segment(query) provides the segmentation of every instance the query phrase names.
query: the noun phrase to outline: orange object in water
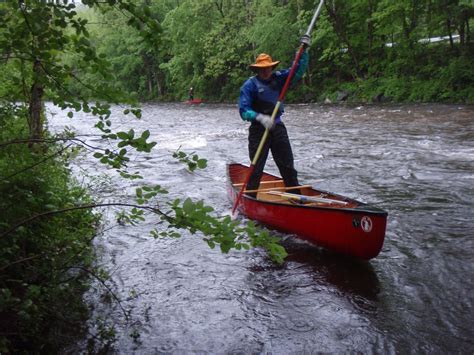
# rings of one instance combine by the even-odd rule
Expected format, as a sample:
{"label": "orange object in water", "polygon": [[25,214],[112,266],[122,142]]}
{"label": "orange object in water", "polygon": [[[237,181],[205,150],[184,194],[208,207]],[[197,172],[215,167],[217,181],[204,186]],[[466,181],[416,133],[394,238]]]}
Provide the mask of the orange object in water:
{"label": "orange object in water", "polygon": [[197,99],[187,100],[186,103],[189,104],[199,104],[203,103],[203,100],[199,98],[195,98]]}

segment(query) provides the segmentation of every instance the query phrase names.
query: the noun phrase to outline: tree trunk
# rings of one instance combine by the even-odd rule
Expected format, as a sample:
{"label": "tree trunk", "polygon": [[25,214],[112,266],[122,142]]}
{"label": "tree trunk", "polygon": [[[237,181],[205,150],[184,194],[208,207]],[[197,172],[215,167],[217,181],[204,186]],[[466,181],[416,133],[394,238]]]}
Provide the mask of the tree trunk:
{"label": "tree trunk", "polygon": [[466,23],[466,33],[467,33],[465,42],[466,44],[466,45],[470,43],[470,33],[469,20],[467,20]]}
{"label": "tree trunk", "polygon": [[374,33],[374,23],[372,18],[375,7],[375,4],[372,3],[372,1],[368,1],[368,11],[367,17],[368,19],[367,24],[367,28],[368,50],[368,59],[367,57],[368,65],[368,70],[369,76],[372,72],[373,61]]}
{"label": "tree trunk", "polygon": [[147,81],[148,87],[148,92],[149,98],[153,98],[153,75],[149,77]]}
{"label": "tree trunk", "polygon": [[31,93],[29,105],[29,121],[30,139],[35,140],[41,139],[43,134],[43,123],[42,114],[43,104],[42,100],[44,92],[43,84],[40,79],[43,75],[43,71],[39,60],[35,60],[33,67],[33,83],[31,87]]}
{"label": "tree trunk", "polygon": [[454,43],[452,35],[451,24],[451,20],[448,18],[446,22],[446,24],[448,32],[449,37],[450,47],[452,50],[454,47]]}
{"label": "tree trunk", "polygon": [[363,75],[356,52],[352,46],[347,33],[347,29],[343,18],[336,7],[334,1],[331,6],[326,3],[326,9],[331,23],[337,36],[338,36],[341,42],[347,46],[347,52],[352,61],[352,70],[350,70],[352,76],[354,80],[360,79]]}
{"label": "tree trunk", "polygon": [[[162,81],[160,81],[158,76],[157,75],[156,82],[156,83],[158,91],[158,96],[163,96],[165,92],[164,91],[164,86],[162,85]],[[164,80],[163,81],[164,83]]]}

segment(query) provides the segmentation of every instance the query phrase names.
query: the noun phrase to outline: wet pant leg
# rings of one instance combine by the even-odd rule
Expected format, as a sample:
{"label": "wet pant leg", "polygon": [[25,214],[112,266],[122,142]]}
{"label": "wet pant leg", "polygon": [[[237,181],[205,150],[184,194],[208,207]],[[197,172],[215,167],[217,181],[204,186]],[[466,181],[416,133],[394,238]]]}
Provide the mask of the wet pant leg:
{"label": "wet pant leg", "polygon": [[[285,125],[281,121],[271,130],[271,143],[270,147],[274,160],[287,187],[295,186],[299,186],[296,169],[294,167],[294,159],[291,146]],[[300,190],[298,189],[288,191],[288,192],[298,194],[300,194]]]}
{"label": "wet pant leg", "polygon": [[[251,190],[258,189],[268,155],[270,147],[271,139],[271,135],[269,135],[269,139],[267,139],[264,145],[258,160],[250,177],[249,181],[247,185],[247,190]],[[265,131],[265,129],[261,124],[257,123],[252,123],[249,129],[249,137],[248,141],[249,155],[251,161],[253,161],[262,137]],[[249,196],[256,197],[256,193],[248,193]]]}

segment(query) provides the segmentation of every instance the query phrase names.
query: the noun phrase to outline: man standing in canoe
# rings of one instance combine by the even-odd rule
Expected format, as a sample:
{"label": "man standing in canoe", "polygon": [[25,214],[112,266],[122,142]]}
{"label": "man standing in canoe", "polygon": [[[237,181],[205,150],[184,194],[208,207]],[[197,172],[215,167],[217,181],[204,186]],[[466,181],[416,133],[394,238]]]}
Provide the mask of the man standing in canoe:
{"label": "man standing in canoe", "polygon": [[[248,143],[250,160],[253,161],[265,129],[269,129],[269,135],[262,150],[246,188],[248,190],[254,190],[258,188],[268,154],[270,150],[286,186],[298,186],[297,172],[294,166],[294,159],[286,128],[281,119],[284,112],[283,103],[279,108],[273,123],[270,115],[272,114],[280,93],[291,70],[288,69],[273,71],[280,61],[273,61],[270,55],[262,52],[249,67],[257,74],[247,80],[240,89],[239,112],[242,119],[251,122],[249,129]],[[309,56],[305,49],[301,56],[291,83],[294,84],[301,79],[308,65]],[[309,38],[303,38],[302,42],[309,45]],[[299,193],[296,189],[293,193]],[[255,197],[257,194],[249,194]]]}

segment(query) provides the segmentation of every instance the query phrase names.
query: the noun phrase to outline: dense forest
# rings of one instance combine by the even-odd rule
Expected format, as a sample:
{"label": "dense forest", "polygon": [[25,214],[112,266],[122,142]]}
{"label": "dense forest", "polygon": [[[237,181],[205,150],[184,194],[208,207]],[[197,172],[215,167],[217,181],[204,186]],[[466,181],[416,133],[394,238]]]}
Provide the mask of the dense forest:
{"label": "dense forest", "polygon": [[[388,99],[395,101],[426,102],[473,102],[474,58],[472,27],[474,7],[472,1],[396,1],[358,0],[354,1],[327,1],[313,34],[310,66],[304,85],[289,95],[289,100],[322,102],[327,98],[334,101],[339,93],[346,91],[350,100],[366,102]],[[143,42],[137,32],[127,27],[124,15],[117,11],[103,13],[84,11],[91,24],[88,28],[99,53],[111,59],[117,85],[142,100],[179,100],[184,98],[189,87],[194,87],[197,94],[207,100],[232,102],[237,96],[242,81],[251,74],[247,68],[258,53],[265,52],[289,66],[293,58],[300,37],[306,29],[316,5],[314,1],[237,0],[142,1],[142,5],[159,25],[160,37],[151,45]],[[91,83],[98,79],[92,76]]]}
{"label": "dense forest", "polygon": [[[56,352],[73,340],[88,314],[81,295],[89,287],[91,278],[105,283],[107,273],[94,265],[94,251],[92,246],[101,218],[98,208],[107,206],[72,175],[71,162],[78,153],[86,151],[125,179],[141,179],[140,174],[127,171],[128,152],[150,153],[155,143],[149,140],[150,132],[114,131],[110,104],[125,103],[131,105],[122,112],[140,118],[141,113],[136,104],[147,100],[174,101],[186,99],[189,87],[194,87],[195,95],[207,101],[235,102],[242,82],[251,75],[248,66],[260,52],[267,52],[288,67],[317,4],[308,0],[117,0],[47,1],[5,0],[0,2],[0,247],[0,352],[31,351]],[[290,91],[286,98],[293,102],[332,102],[344,100],[356,102],[437,102],[474,103],[474,48],[472,38],[474,6],[472,1],[448,0],[357,0],[351,1],[327,0],[312,35],[309,69],[302,84]],[[274,260],[281,261],[286,254],[276,240],[252,225],[242,226],[228,218],[218,219],[211,216],[212,210],[201,201],[173,201],[167,211],[158,209],[152,201],[166,193],[160,186],[143,186],[136,189],[136,199],[123,206],[122,222],[137,223],[144,219],[144,210],[158,215],[168,226],[170,236],[175,236],[179,228],[202,233],[211,248],[217,245],[224,253],[233,248],[265,247]],[[48,132],[44,104],[48,101],[65,110],[71,119],[78,110],[94,116],[98,134],[116,148],[103,150],[89,146],[72,132],[54,135]],[[179,151],[175,156],[192,170],[206,167],[205,159]],[[167,236],[167,232],[151,231],[152,236]]]}
{"label": "dense forest", "polygon": [[[287,1],[265,0],[203,0],[144,0],[131,2],[140,13],[139,20],[122,8],[106,6],[98,7],[77,6],[74,10],[83,20],[97,54],[110,62],[112,70],[106,80],[140,101],[149,100],[173,101],[185,98],[189,87],[193,86],[197,95],[209,101],[235,102],[241,82],[251,74],[247,67],[260,52],[268,52],[284,66],[291,63],[300,37],[304,32],[316,5],[315,1],[301,0]],[[388,100],[403,102],[473,102],[474,54],[472,34],[474,5],[470,0],[417,1],[409,0],[398,1],[372,0],[340,1],[327,1],[313,33],[310,51],[310,66],[303,85],[289,94],[288,100],[321,102],[327,99],[334,101],[342,91],[349,100],[365,102]],[[84,90],[83,83],[95,88],[102,79],[98,74],[76,68],[75,73],[82,80],[68,83],[69,88],[75,92]],[[77,57],[67,53],[60,59],[77,68]],[[154,21],[148,39],[141,36],[147,22]],[[15,70],[11,61],[8,70]]]}

